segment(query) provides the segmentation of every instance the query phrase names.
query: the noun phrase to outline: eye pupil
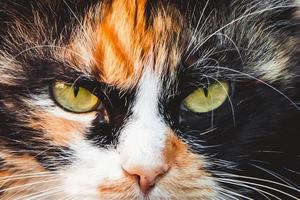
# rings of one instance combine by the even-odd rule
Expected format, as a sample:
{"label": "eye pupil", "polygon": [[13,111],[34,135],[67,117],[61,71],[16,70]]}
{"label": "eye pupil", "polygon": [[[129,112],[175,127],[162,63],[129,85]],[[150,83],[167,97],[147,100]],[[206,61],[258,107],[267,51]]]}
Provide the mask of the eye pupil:
{"label": "eye pupil", "polygon": [[74,85],[73,88],[74,96],[77,97],[79,92],[79,87],[76,85]]}
{"label": "eye pupil", "polygon": [[204,87],[203,90],[205,97],[209,97],[208,96],[209,90],[208,92],[208,87]]}

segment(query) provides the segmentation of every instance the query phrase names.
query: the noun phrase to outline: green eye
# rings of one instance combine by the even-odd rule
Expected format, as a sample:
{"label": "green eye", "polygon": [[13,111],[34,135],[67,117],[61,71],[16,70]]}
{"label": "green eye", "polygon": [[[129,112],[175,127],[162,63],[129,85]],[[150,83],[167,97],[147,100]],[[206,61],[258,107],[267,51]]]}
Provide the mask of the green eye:
{"label": "green eye", "polygon": [[53,84],[53,93],[54,97],[58,104],[59,104],[64,108],[67,110],[78,113],[90,112],[94,110],[98,107],[101,102],[101,101],[98,97],[93,94],[88,90],[82,87],[80,87],[75,90],[75,88],[70,84],[69,84],[62,82],[57,82]]}
{"label": "green eye", "polygon": [[213,84],[209,85],[205,92],[204,88],[199,88],[194,91],[186,97],[183,101],[183,105],[188,109],[193,112],[200,113],[205,113],[216,109],[222,105],[226,100],[228,96],[229,90],[229,85],[228,83],[223,81],[218,81],[220,82],[216,82]]}

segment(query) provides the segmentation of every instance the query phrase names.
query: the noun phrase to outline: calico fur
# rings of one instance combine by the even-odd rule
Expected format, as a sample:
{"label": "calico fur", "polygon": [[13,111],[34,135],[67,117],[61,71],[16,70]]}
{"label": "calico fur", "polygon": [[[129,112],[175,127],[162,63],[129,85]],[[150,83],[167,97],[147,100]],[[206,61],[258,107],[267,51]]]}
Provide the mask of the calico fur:
{"label": "calico fur", "polygon": [[[0,2],[0,75],[0,195],[2,200],[13,199],[161,199],[295,199],[300,198],[299,155],[300,85],[299,72],[299,3],[292,0],[228,0],[136,1],[132,0],[50,1],[12,0]],[[79,82],[102,99],[105,109],[81,114],[66,111],[54,100],[51,87],[56,80],[72,83]],[[221,80],[230,82],[229,99],[218,110],[203,114],[193,113],[182,106],[182,100],[197,87]],[[136,173],[158,173],[155,184],[148,194],[143,193]]]}

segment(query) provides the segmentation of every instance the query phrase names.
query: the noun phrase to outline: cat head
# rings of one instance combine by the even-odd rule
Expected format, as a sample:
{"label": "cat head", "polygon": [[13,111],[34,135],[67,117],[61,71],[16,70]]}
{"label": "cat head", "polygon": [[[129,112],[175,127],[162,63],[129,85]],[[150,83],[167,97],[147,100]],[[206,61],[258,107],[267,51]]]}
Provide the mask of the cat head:
{"label": "cat head", "polygon": [[[90,199],[204,199],[262,197],[260,196],[295,197],[300,194],[294,186],[274,179],[266,169],[279,174],[292,182],[297,179],[292,172],[299,161],[296,136],[299,118],[298,41],[298,10],[296,2],[284,0],[254,1],[128,1],[115,0],[111,1],[77,1],[22,1],[2,2],[1,25],[0,70],[1,74],[0,87],[0,170],[2,198],[28,198],[49,199],[53,198]],[[266,152],[281,152],[274,155]]]}

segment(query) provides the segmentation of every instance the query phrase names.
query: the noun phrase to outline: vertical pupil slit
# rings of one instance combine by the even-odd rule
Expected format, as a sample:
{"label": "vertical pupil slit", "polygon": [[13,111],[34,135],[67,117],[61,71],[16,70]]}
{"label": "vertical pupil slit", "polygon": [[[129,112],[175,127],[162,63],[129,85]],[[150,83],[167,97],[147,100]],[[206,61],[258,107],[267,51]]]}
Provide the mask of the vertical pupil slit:
{"label": "vertical pupil slit", "polygon": [[204,93],[205,97],[208,97],[208,90],[207,86],[203,88]]}
{"label": "vertical pupil slit", "polygon": [[79,92],[79,87],[76,85],[74,85],[73,88],[74,95],[76,98]]}

